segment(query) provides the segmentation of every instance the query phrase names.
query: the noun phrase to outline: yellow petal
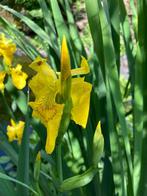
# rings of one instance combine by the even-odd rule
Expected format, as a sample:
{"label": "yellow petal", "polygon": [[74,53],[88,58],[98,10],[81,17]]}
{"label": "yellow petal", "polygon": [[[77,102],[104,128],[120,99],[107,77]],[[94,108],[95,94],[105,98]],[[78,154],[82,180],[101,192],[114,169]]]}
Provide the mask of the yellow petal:
{"label": "yellow petal", "polygon": [[76,78],[72,79],[71,98],[72,96],[73,107],[71,112],[72,118],[75,122],[75,123],[81,125],[84,129],[86,126],[88,117],[90,101],[90,94],[92,87],[93,86],[89,83],[84,81],[84,78]]}
{"label": "yellow petal", "polygon": [[10,121],[12,126],[15,127],[16,125],[15,121],[12,119]]}
{"label": "yellow petal", "polygon": [[16,46],[11,40],[6,38],[4,34],[0,34],[0,55],[2,55],[4,59],[4,63],[7,65],[11,65],[12,64],[13,56],[16,50]]}
{"label": "yellow petal", "polygon": [[20,122],[16,123],[12,120],[11,119],[12,124],[7,126],[7,134],[9,141],[17,140],[20,144],[21,141],[24,128],[24,124],[26,124],[22,121],[18,121]]}
{"label": "yellow petal", "polygon": [[16,134],[19,145],[20,144],[22,139],[24,128],[25,123],[23,121],[19,121],[19,123],[17,125],[16,130]]}
{"label": "yellow petal", "polygon": [[[56,96],[52,94],[54,94],[57,89],[57,78],[56,80],[52,74],[52,70],[51,72],[48,72],[48,75],[45,73],[41,71],[38,73],[30,80],[29,85],[29,86],[33,92],[36,98],[38,98],[45,94],[45,96],[48,96],[49,97],[53,95],[53,96]],[[48,94],[49,92],[50,96],[46,95],[47,94]]]}
{"label": "yellow petal", "polygon": [[62,115],[63,113],[63,105],[57,105],[59,106],[57,110],[56,109],[56,113],[55,115],[52,119],[48,121],[47,130],[47,136],[45,149],[48,154],[51,154],[53,151],[55,147],[56,139],[57,138],[60,124]]}
{"label": "yellow petal", "polygon": [[78,75],[87,74],[90,72],[89,66],[87,61],[84,56],[83,58],[82,56],[82,60],[81,63],[80,68],[72,69],[71,72],[72,76]]}
{"label": "yellow petal", "polygon": [[19,63],[16,67],[11,69],[11,73],[12,79],[13,84],[16,88],[21,90],[22,89],[26,86],[26,81],[27,77],[28,77],[26,73],[24,73],[21,69],[22,67]]}
{"label": "yellow petal", "polygon": [[66,80],[67,78],[71,76],[71,70],[70,57],[68,49],[66,39],[64,35],[62,42],[61,53],[61,82]]}
{"label": "yellow petal", "polygon": [[38,56],[29,66],[31,68],[37,72],[40,72],[45,73],[43,74],[47,76],[49,74],[48,78],[49,77],[56,79],[56,75],[54,71],[55,70],[52,70],[50,66],[46,63],[47,60],[42,58]]}
{"label": "yellow petal", "polygon": [[9,125],[7,127],[7,135],[10,142],[14,140],[16,140],[16,138],[15,129]]}
{"label": "yellow petal", "polygon": [[33,113],[32,115],[37,118],[41,120],[41,122],[47,127],[47,131],[46,148],[45,146],[46,151],[48,154],[52,153],[53,149],[54,149],[55,145],[56,138],[58,134],[58,131],[62,115],[63,111],[64,104],[55,104],[51,106],[50,105],[46,105],[46,101],[45,103],[44,100],[38,100],[40,101],[30,102],[29,104],[32,108],[33,109]]}
{"label": "yellow petal", "polygon": [[6,73],[5,71],[0,71],[0,91],[4,89],[4,82],[3,84],[4,80]]}

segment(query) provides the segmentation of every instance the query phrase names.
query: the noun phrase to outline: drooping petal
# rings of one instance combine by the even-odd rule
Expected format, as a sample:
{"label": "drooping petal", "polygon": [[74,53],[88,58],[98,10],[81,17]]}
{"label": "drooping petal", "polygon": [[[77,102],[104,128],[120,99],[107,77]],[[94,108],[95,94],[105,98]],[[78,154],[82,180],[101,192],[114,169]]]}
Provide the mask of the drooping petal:
{"label": "drooping petal", "polygon": [[82,126],[84,129],[86,126],[88,117],[90,101],[90,95],[92,87],[93,86],[89,83],[84,81],[84,78],[75,78],[73,79],[72,80],[71,97],[72,97],[73,107],[71,112],[72,120],[74,120],[76,124],[78,124]]}
{"label": "drooping petal", "polygon": [[47,130],[47,136],[45,149],[48,154],[51,154],[53,151],[55,147],[56,141],[56,137],[57,139],[59,129],[62,116],[63,112],[63,109],[64,105],[62,104],[63,105],[58,105],[58,108],[56,108],[56,114],[52,119],[48,121]]}
{"label": "drooping petal", "polygon": [[0,71],[0,91],[4,89],[4,82],[3,84],[4,80],[6,73],[5,71]]}
{"label": "drooping petal", "polygon": [[67,80],[67,78],[71,76],[71,70],[70,57],[68,49],[66,39],[64,35],[62,42],[61,53],[61,82]]}
{"label": "drooping petal", "polygon": [[33,113],[32,115],[40,120],[47,128],[47,133],[46,146],[45,148],[47,153],[49,154],[54,150],[56,138],[58,134],[58,131],[62,115],[63,111],[64,104],[58,104],[54,103],[54,105],[46,105],[46,101],[45,103],[44,100],[38,100],[40,101],[30,102],[29,104],[32,108],[33,109]]}
{"label": "drooping petal", "polygon": [[88,74],[90,71],[88,63],[85,57],[82,57],[82,59],[81,64],[79,68],[72,69],[71,72],[72,76],[86,74]]}
{"label": "drooping petal", "polygon": [[26,81],[27,77],[28,77],[26,73],[24,73],[21,69],[22,67],[19,63],[15,68],[11,68],[11,72],[10,70],[12,78],[12,80],[13,84],[16,88],[21,90],[22,89],[26,86]]}
{"label": "drooping petal", "polygon": [[6,38],[4,34],[0,34],[0,56],[2,55],[4,59],[4,63],[7,65],[11,66],[13,58],[13,56],[16,50],[16,46],[11,40]]}

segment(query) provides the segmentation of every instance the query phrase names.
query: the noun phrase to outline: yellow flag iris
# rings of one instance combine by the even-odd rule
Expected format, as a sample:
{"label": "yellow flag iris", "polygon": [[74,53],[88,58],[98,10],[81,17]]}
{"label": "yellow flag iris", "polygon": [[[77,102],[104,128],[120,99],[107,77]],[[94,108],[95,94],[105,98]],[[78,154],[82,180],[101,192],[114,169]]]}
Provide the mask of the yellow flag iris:
{"label": "yellow flag iris", "polygon": [[0,56],[2,56],[3,57],[4,69],[3,71],[0,71],[0,90],[3,90],[4,88],[4,79],[6,74],[10,74],[12,78],[12,82],[14,86],[18,89],[23,89],[26,85],[27,74],[22,71],[22,66],[19,64],[15,66],[17,67],[12,67],[12,64],[13,56],[16,50],[16,46],[11,40],[6,38],[4,34],[0,34]]}
{"label": "yellow flag iris", "polygon": [[70,61],[70,57],[65,37],[64,37],[62,42],[61,53],[61,72],[57,75],[51,68],[47,63],[45,59],[38,57],[29,66],[38,73],[33,77],[29,83],[31,89],[35,96],[35,101],[29,103],[33,110],[33,116],[41,120],[41,122],[45,125],[47,129],[47,133],[46,146],[45,148],[47,153],[50,154],[53,152],[61,123],[62,116],[64,115],[65,110],[65,106],[68,99],[71,98],[72,102],[72,106],[70,114],[70,118],[78,124],[85,128],[87,123],[88,115],[89,112],[90,94],[92,87],[90,83],[84,81],[84,77],[78,78],[72,78],[72,75],[86,74],[89,73],[89,68],[86,58],[82,57],[81,67],[71,70]]}
{"label": "yellow flag iris", "polygon": [[23,132],[25,123],[22,121],[17,122],[19,123],[15,123],[14,120],[11,119],[11,125],[8,125],[7,128],[7,135],[10,142],[14,141],[14,140],[18,141],[19,145],[21,143]]}

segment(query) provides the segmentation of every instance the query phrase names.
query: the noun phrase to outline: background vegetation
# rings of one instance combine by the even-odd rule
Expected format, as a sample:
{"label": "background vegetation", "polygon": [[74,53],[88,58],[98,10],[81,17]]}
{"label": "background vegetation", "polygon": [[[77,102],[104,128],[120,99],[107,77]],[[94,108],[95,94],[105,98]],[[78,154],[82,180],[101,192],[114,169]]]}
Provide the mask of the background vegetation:
{"label": "background vegetation", "polygon": [[[147,6],[146,0],[131,1],[115,0],[111,1],[103,0],[90,0],[80,1],[58,0],[17,1],[2,1],[0,5],[2,11],[7,11],[16,22],[12,24],[9,19],[4,16],[0,17],[1,30],[14,40],[21,52],[16,53],[16,61],[23,63],[23,68],[31,78],[32,74],[27,66],[37,55],[48,57],[48,62],[52,68],[59,71],[60,63],[60,47],[63,34],[67,38],[73,69],[79,65],[81,56],[87,57],[89,63],[91,72],[86,78],[93,86],[88,124],[85,130],[71,122],[67,133],[64,138],[62,147],[63,179],[79,174],[81,175],[90,168],[94,157],[100,155],[97,173],[89,173],[83,177],[79,176],[75,179],[79,185],[73,183],[73,181],[66,183],[62,191],[58,189],[58,183],[59,175],[56,163],[56,153],[49,157],[43,150],[41,152],[41,166],[39,178],[35,179],[34,174],[34,166],[36,156],[39,150],[44,148],[45,142],[45,128],[41,124],[30,119],[28,127],[32,126],[33,132],[30,138],[28,133],[23,137],[23,141],[20,147],[15,143],[9,143],[6,137],[5,130],[6,124],[8,123],[7,114],[0,103],[1,116],[0,131],[1,136],[0,147],[4,154],[0,157],[1,167],[1,178],[19,180],[15,184],[9,181],[0,180],[1,195],[16,195],[15,188],[16,184],[23,195],[31,194],[27,188],[18,185],[19,181],[31,187],[38,193],[38,187],[43,195],[86,195],[107,196],[111,195],[136,196],[147,196],[147,177],[146,170],[147,160],[146,156],[147,142],[147,103],[146,82],[147,47],[146,49],[147,38],[146,34],[147,28],[146,20]],[[13,90],[9,86],[6,90],[6,99],[14,114],[27,120],[29,115],[26,109],[26,92]],[[102,157],[100,149],[93,155],[93,137],[98,121],[101,121],[102,131],[104,138],[104,151]],[[83,186],[84,179],[89,183],[85,186]],[[77,22],[82,21],[80,25]],[[8,174],[4,177],[2,174]]]}

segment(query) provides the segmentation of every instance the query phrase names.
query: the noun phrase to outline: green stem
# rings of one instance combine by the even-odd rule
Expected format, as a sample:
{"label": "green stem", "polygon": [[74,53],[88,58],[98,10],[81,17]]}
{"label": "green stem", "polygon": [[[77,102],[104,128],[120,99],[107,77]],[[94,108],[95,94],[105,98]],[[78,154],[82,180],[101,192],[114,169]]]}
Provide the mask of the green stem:
{"label": "green stem", "polygon": [[60,143],[57,147],[57,170],[59,178],[60,184],[63,180],[63,175],[62,166],[62,162],[61,149],[61,145]]}
{"label": "green stem", "polygon": [[8,113],[10,117],[14,120],[15,120],[15,117],[11,109],[8,104],[6,99],[4,95],[4,93],[0,93],[1,95],[2,100],[7,113]]}
{"label": "green stem", "polygon": [[[37,180],[35,183],[36,190],[38,194],[38,196],[43,196],[43,195],[39,186],[39,184]],[[35,196],[35,195],[34,194],[34,196]]]}

